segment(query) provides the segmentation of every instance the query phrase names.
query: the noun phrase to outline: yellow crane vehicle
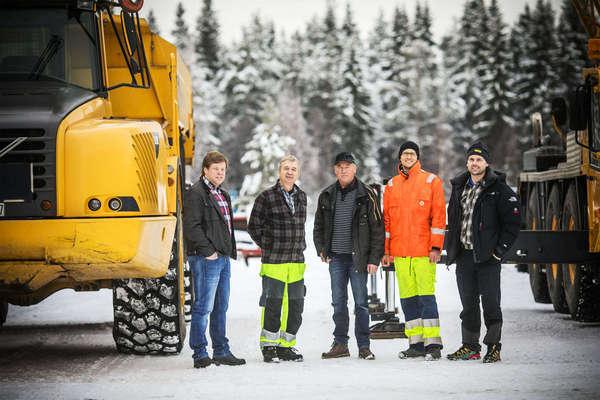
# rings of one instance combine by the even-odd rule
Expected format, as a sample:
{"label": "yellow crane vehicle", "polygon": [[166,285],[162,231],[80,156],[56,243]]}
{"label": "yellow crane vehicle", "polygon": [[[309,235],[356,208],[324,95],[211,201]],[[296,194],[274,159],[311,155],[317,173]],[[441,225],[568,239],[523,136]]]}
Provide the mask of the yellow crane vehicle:
{"label": "yellow crane vehicle", "polygon": [[552,103],[552,116],[554,129],[561,138],[562,146],[542,145],[541,116],[537,113],[532,116],[535,147],[525,152],[523,158],[523,171],[520,175],[519,187],[526,230],[521,232],[509,258],[513,262],[527,263],[531,288],[535,301],[543,303],[551,303],[557,312],[570,314],[574,320],[588,322],[600,321],[600,78],[600,23],[600,2],[596,0],[571,0],[589,36],[588,45],[588,57],[595,65],[583,70],[583,83],[574,89],[568,106],[564,99],[554,99]]}
{"label": "yellow crane vehicle", "polygon": [[186,332],[185,307],[185,254],[182,236],[182,204],[185,165],[192,163],[194,135],[190,73],[178,55],[176,47],[150,31],[147,23],[137,15],[144,0],[103,1],[99,0],[21,0],[0,2],[0,209],[0,311],[4,323],[9,303],[24,306],[36,304],[59,290],[69,288],[79,291],[113,290],[114,325],[113,334],[118,351],[132,353],[176,353],[181,350]]}

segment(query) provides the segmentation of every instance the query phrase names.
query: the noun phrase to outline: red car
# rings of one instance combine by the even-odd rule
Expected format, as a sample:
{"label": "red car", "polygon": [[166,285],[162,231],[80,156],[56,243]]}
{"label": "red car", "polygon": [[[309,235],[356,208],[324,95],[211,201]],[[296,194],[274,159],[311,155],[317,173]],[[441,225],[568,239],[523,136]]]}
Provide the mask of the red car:
{"label": "red car", "polygon": [[247,265],[249,266],[248,259],[254,257],[261,257],[262,253],[260,248],[251,238],[247,231],[247,220],[245,215],[241,214],[234,214],[233,219],[234,234],[236,241],[238,254],[242,257]]}

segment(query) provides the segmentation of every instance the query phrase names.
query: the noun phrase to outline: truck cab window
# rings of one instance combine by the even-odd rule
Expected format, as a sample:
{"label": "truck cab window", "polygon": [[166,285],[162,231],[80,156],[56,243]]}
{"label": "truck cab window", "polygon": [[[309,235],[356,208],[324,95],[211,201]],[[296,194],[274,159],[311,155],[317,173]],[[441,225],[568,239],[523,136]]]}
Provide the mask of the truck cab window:
{"label": "truck cab window", "polygon": [[0,80],[26,80],[55,81],[75,85],[92,91],[100,88],[99,64],[93,15],[89,13],[57,8],[43,9],[17,9],[7,9],[0,24]]}

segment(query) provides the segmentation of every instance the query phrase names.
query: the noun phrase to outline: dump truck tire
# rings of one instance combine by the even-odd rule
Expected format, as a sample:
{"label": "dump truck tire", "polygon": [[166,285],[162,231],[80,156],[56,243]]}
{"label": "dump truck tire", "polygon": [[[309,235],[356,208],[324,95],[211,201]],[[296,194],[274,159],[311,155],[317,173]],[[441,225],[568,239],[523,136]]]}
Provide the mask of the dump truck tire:
{"label": "dump truck tire", "polygon": [[[563,286],[563,276],[562,265],[557,263],[551,263],[546,266],[546,275],[548,291],[555,311],[561,313],[569,313],[569,309],[565,298],[565,294]],[[554,186],[551,190],[548,200],[545,223],[546,223],[546,229],[556,231],[561,230],[561,216],[563,207],[560,202],[558,187]]]}
{"label": "dump truck tire", "polygon": [[134,279],[114,280],[113,285],[113,300],[114,316],[113,335],[118,351],[123,353],[144,354],[176,354],[181,351],[185,339],[186,329],[184,297],[184,270],[186,262],[183,241],[183,230],[181,207],[178,206],[176,231],[174,235],[170,261],[167,273],[162,278],[146,279]]}
{"label": "dump truck tire", "polygon": [[8,312],[8,302],[2,299],[0,299],[0,330],[6,321],[7,316]]}
{"label": "dump truck tire", "polygon": [[[551,302],[549,294],[544,270],[546,266],[543,264],[528,264],[529,279],[531,291],[534,298],[535,302],[547,304]],[[537,188],[534,187],[529,196],[527,214],[527,227],[532,230],[541,229],[542,227],[540,212],[537,203]]]}
{"label": "dump truck tire", "polygon": [[[571,317],[576,321],[585,322],[600,322],[600,265],[596,264],[562,264],[563,281],[566,300]],[[583,225],[583,220],[576,194],[576,188],[572,185],[567,192],[564,203],[562,227],[563,230],[581,230]]]}

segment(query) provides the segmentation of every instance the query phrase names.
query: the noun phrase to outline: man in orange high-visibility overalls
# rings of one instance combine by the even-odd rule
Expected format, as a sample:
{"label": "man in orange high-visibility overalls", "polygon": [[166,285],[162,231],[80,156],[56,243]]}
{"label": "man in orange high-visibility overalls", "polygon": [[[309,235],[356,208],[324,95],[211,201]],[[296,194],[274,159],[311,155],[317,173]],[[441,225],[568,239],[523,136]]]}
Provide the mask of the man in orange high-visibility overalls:
{"label": "man in orange high-visibility overalls", "polygon": [[386,233],[385,254],[382,261],[382,265],[388,265],[393,261],[397,277],[402,309],[406,319],[405,332],[409,340],[409,348],[399,353],[400,358],[424,357],[429,360],[439,360],[442,344],[440,333],[439,318],[435,294],[436,263],[440,261],[446,223],[445,202],[441,179],[434,174],[421,169],[419,158],[419,147],[415,142],[407,141],[401,145],[399,153],[399,173],[388,182],[384,194],[384,220]]}

